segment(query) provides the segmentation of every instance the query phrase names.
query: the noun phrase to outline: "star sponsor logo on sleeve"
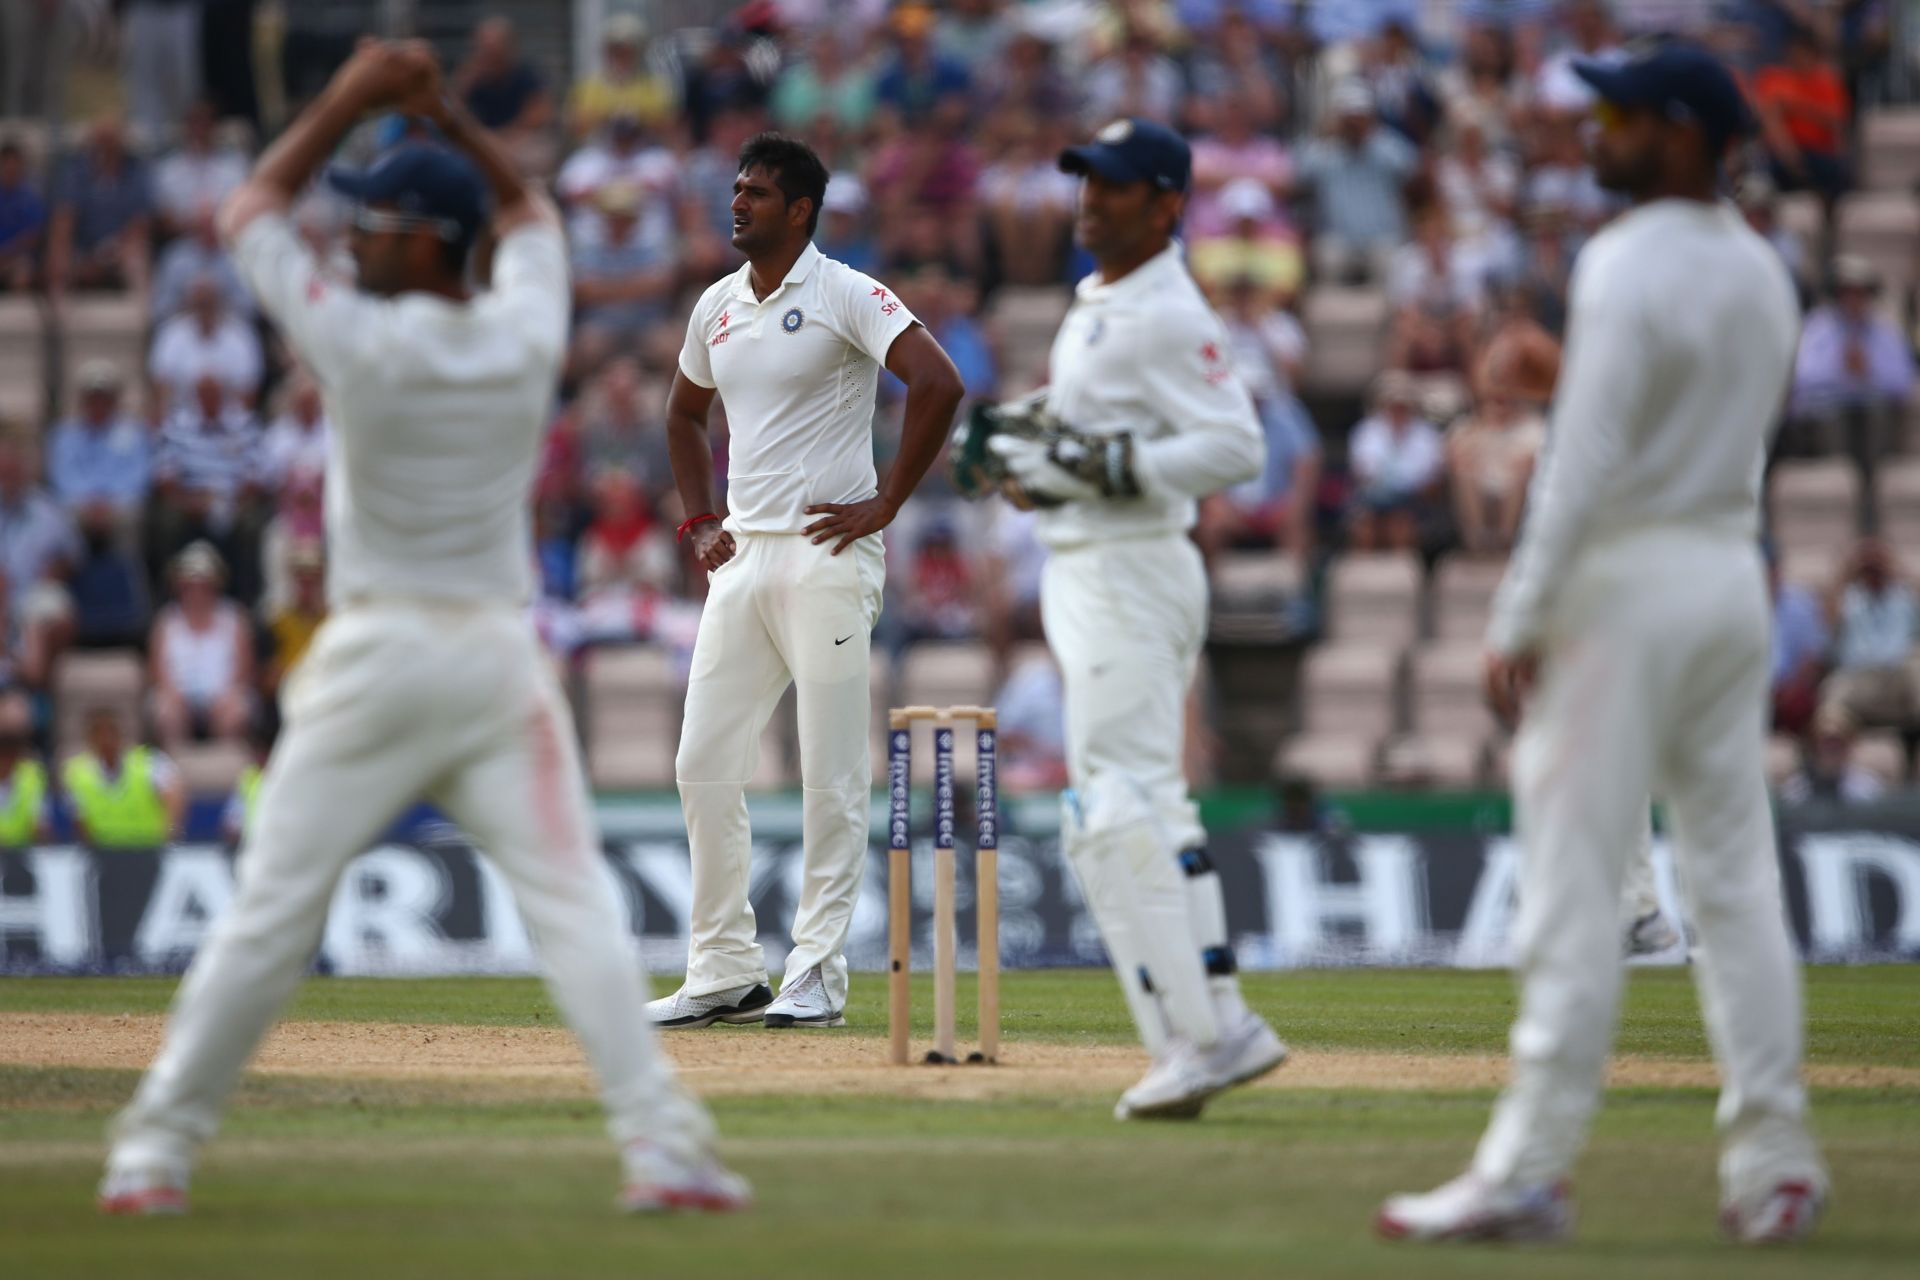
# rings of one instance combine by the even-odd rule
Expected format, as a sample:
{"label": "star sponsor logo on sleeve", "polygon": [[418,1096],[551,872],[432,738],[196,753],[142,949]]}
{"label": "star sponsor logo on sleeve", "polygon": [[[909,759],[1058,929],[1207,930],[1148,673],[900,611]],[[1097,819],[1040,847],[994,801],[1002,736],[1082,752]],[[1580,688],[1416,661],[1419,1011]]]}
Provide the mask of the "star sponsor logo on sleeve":
{"label": "star sponsor logo on sleeve", "polygon": [[1200,348],[1199,352],[1203,365],[1203,375],[1208,384],[1218,386],[1231,377],[1231,370],[1218,343],[1210,340]]}
{"label": "star sponsor logo on sleeve", "polygon": [[730,319],[730,311],[724,312],[718,322],[718,332],[710,341],[710,347],[716,347],[727,341],[730,335],[728,327]]}
{"label": "star sponsor logo on sleeve", "polygon": [[900,308],[900,303],[892,298],[885,287],[876,285],[869,295],[880,300],[880,310],[883,315],[894,315]]}

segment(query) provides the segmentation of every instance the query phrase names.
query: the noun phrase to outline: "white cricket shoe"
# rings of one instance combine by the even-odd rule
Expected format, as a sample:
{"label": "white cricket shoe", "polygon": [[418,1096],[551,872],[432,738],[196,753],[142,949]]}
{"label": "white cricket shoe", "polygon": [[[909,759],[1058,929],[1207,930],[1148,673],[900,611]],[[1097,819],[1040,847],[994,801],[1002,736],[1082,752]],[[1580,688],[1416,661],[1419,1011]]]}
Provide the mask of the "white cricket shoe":
{"label": "white cricket shoe", "polygon": [[1523,1189],[1497,1188],[1470,1171],[1432,1191],[1392,1197],[1381,1207],[1376,1220],[1376,1232],[1387,1239],[1418,1241],[1515,1242],[1545,1242],[1566,1239],[1573,1226],[1573,1210],[1566,1183]]}
{"label": "white cricket shoe", "polygon": [[777,997],[765,1008],[764,1021],[767,1028],[810,1027],[841,1027],[847,1025],[842,1010],[834,1009],[830,1003],[821,969],[816,965],[783,986]]}
{"label": "white cricket shoe", "polygon": [[1173,1041],[1165,1055],[1116,1103],[1115,1118],[1121,1120],[1149,1118],[1188,1119],[1197,1117],[1213,1095],[1252,1080],[1282,1065],[1289,1051],[1267,1023],[1251,1011],[1243,1009],[1210,1050],[1200,1050],[1184,1039]]}
{"label": "white cricket shoe", "polygon": [[751,1187],[745,1179],[728,1169],[704,1146],[688,1152],[677,1152],[664,1145],[644,1139],[628,1143],[622,1153],[625,1181],[617,1204],[626,1213],[731,1212],[748,1208],[752,1200]]}
{"label": "white cricket shoe", "polygon": [[1811,1235],[1826,1206],[1826,1195],[1810,1181],[1792,1180],[1775,1184],[1756,1200],[1747,1203],[1727,1202],[1721,1208],[1720,1223],[1723,1234],[1730,1240],[1744,1244],[1783,1244],[1800,1242]]}
{"label": "white cricket shoe", "polygon": [[1624,952],[1627,957],[1642,957],[1662,954],[1682,944],[1683,938],[1678,928],[1662,910],[1656,908],[1633,920],[1626,928],[1623,942]]}
{"label": "white cricket shoe", "polygon": [[759,1021],[774,997],[766,984],[755,984],[702,995],[687,995],[683,989],[671,995],[650,1001],[646,1012],[655,1027],[661,1029],[694,1029],[707,1027],[717,1022],[744,1024]]}
{"label": "white cricket shoe", "polygon": [[187,1188],[188,1180],[184,1173],[163,1169],[114,1169],[110,1167],[98,1189],[97,1206],[104,1214],[142,1216],[175,1216],[185,1214],[188,1208]]}

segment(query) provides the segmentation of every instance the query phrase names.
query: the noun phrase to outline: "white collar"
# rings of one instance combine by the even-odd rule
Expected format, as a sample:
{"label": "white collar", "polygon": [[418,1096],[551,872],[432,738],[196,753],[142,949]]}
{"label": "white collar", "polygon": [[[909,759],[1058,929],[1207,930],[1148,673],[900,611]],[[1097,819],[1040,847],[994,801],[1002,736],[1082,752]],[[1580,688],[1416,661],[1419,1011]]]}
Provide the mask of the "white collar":
{"label": "white collar", "polygon": [[733,277],[732,291],[735,296],[747,301],[758,303],[769,301],[790,286],[804,282],[811,273],[816,263],[824,256],[813,242],[809,241],[778,286],[763,299],[755,296],[751,276],[752,262],[742,264]]}
{"label": "white collar", "polygon": [[1178,237],[1171,239],[1167,247],[1115,281],[1104,283],[1097,269],[1081,279],[1076,286],[1077,298],[1087,300],[1123,298],[1133,293],[1145,293],[1160,287],[1163,277],[1171,270],[1179,268],[1184,263],[1184,244]]}

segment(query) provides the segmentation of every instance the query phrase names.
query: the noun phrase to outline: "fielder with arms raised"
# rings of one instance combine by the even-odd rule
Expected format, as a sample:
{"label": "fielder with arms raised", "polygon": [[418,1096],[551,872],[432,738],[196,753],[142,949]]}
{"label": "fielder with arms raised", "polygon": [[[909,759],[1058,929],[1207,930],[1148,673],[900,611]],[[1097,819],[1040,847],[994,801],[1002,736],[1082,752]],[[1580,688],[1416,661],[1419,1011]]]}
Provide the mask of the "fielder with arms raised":
{"label": "fielder with arms raised", "polygon": [[1278,1067],[1287,1050],[1241,999],[1220,886],[1182,769],[1183,709],[1207,627],[1207,584],[1199,552],[1189,537],[1199,498],[1260,474],[1265,443],[1249,396],[1228,366],[1226,333],[1189,274],[1174,236],[1190,174],[1190,151],[1180,136],[1157,124],[1129,119],[1107,126],[1092,143],[1064,151],[1060,167],[1081,177],[1076,233],[1099,267],[1083,281],[1052,348],[1043,415],[1053,424],[1036,433],[1001,432],[985,440],[990,472],[1016,500],[1040,507],[1040,535],[1050,552],[1042,583],[1042,623],[1065,680],[1070,791],[1063,800],[1063,845],[1100,928],[1153,1067],[1118,1103],[1117,1117],[1196,1116],[1212,1095]]}
{"label": "fielder with arms raised", "polygon": [[[829,174],[816,154],[798,140],[767,133],[747,141],[737,162],[732,243],[749,261],[706,291],[693,310],[666,409],[670,452],[696,562],[712,574],[693,654],[676,770],[692,857],[693,901],[687,976],[682,989],[652,1006],[657,1025],[679,1029],[761,1021],[770,1027],[843,1026],[848,979],[844,949],[867,853],[871,788],[869,640],[881,606],[886,564],[880,536],[937,457],[964,391],[958,373],[938,343],[884,285],[821,253],[811,241]],[[745,794],[763,729],[789,683],[795,686],[803,802],[804,871],[780,996],[773,999],[749,897],[751,843]],[[901,445],[884,482],[878,481],[873,456],[873,404],[882,365],[908,385]],[[729,430],[727,515],[719,515],[706,421],[716,395],[725,405]]]}
{"label": "fielder with arms raised", "polygon": [[[116,1125],[100,1204],[109,1212],[181,1212],[195,1148],[213,1133],[237,1075],[314,955],[332,892],[346,864],[421,795],[443,807],[505,876],[539,949],[553,995],[594,1066],[626,1171],[625,1208],[739,1208],[748,1189],[711,1155],[712,1124],[658,1055],[645,1014],[645,983],[622,900],[601,851],[567,704],[545,660],[530,616],[528,491],[565,344],[569,302],[565,246],[556,211],[526,185],[477,122],[442,94],[438,68],[426,45],[365,45],[271,149],[221,212],[222,231],[250,288],[320,384],[335,428],[327,472],[330,617],[288,686],[285,727],[264,776],[234,895],[180,986],[160,1054]],[[363,173],[335,178],[357,203],[351,244],[358,283],[329,277],[297,236],[286,210],[346,134],[371,109],[400,107],[435,120],[453,145],[403,144]],[[469,253],[484,222],[488,187],[498,243],[489,291],[471,295],[465,283]]]}
{"label": "fielder with arms raised", "polygon": [[1575,62],[1599,99],[1596,177],[1636,203],[1583,250],[1572,279],[1568,353],[1522,539],[1496,600],[1486,678],[1495,710],[1510,717],[1528,695],[1512,762],[1520,862],[1518,937],[1521,1003],[1511,1039],[1512,1075],[1468,1173],[1433,1192],[1390,1199],[1378,1217],[1384,1235],[1422,1239],[1556,1238],[1571,1228],[1566,1182],[1598,1100],[1615,1023],[1622,972],[1616,908],[1628,862],[1643,834],[1649,793],[1664,803],[1699,942],[1693,968],[1723,1087],[1719,1111],[1724,1229],[1740,1242],[1795,1241],[1813,1228],[1828,1182],[1807,1122],[1798,970],[1785,918],[1763,756],[1770,676],[1769,596],[1757,543],[1765,455],[1791,376],[1800,320],[1793,286],[1778,256],[1715,191],[1721,157],[1748,122],[1739,87],[1711,54],[1679,42],[1650,46],[1620,65]]}

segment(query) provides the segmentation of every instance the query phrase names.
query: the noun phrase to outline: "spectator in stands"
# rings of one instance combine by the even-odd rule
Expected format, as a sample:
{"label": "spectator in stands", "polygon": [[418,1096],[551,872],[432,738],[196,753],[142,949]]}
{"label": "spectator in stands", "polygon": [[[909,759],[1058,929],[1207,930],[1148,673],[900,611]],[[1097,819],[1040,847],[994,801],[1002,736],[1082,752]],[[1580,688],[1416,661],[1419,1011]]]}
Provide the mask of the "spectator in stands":
{"label": "spectator in stands", "polygon": [[202,275],[188,286],[183,310],[157,327],[148,367],[162,412],[170,411],[192,397],[196,386],[211,378],[227,399],[238,405],[251,404],[259,389],[264,370],[264,357],[257,329],[230,309],[215,277]]}
{"label": "spectator in stands", "polygon": [[901,285],[907,292],[911,310],[950,356],[961,376],[968,400],[992,399],[997,395],[999,378],[995,358],[987,337],[972,315],[978,300],[971,283],[950,273],[943,264],[927,263]]}
{"label": "spectator in stands", "polygon": [[674,480],[660,406],[664,405],[664,389],[647,383],[636,360],[624,357],[609,361],[580,398],[577,412],[578,454],[576,464],[588,477],[615,469],[635,479],[646,507],[655,508],[674,499]]}
{"label": "spectator in stands", "polygon": [[647,132],[637,116],[615,115],[563,164],[556,181],[557,192],[571,213],[570,228],[576,240],[592,242],[599,234],[598,217],[592,208],[594,197],[608,187],[630,188],[639,195],[640,236],[664,254],[671,253],[680,173],[679,159]]}
{"label": "spectator in stands", "polygon": [[1903,574],[1898,573],[1887,546],[1875,537],[1860,540],[1845,562],[1840,578],[1828,592],[1827,617],[1834,634],[1834,669],[1822,688],[1820,714],[1845,714],[1854,725],[1908,727],[1920,722],[1920,662],[1915,661],[1914,644],[1920,636],[1920,599]]}
{"label": "spectator in stands", "polygon": [[551,172],[551,151],[544,133],[553,118],[553,101],[538,70],[519,51],[516,31],[508,18],[497,16],[485,19],[475,28],[467,57],[453,76],[453,86],[475,118],[486,128],[498,135],[518,163],[530,171]]}
{"label": "spectator in stands", "polygon": [[1441,436],[1432,424],[1416,416],[1417,393],[1411,379],[1402,373],[1390,372],[1381,377],[1375,397],[1375,412],[1353,428],[1349,451],[1349,465],[1355,489],[1351,532],[1355,549],[1362,551],[1411,550],[1417,548],[1421,524],[1430,514],[1444,475],[1445,456]]}
{"label": "spectator in stands", "polygon": [[[830,179],[822,204],[822,220],[816,243],[822,254],[868,274],[879,269],[879,251],[868,217],[868,205],[866,187],[857,172],[836,172]],[[1035,234],[1045,236],[1047,232],[1039,229]]]}
{"label": "spectator in stands", "polygon": [[1514,56],[1512,43],[1504,26],[1488,21],[1470,21],[1466,27],[1454,64],[1441,70],[1438,80],[1438,93],[1444,105],[1446,118],[1453,123],[1470,119],[1479,125],[1490,148],[1507,150],[1514,141]]}
{"label": "spectator in stands", "polygon": [[533,530],[536,564],[539,572],[541,602],[570,603],[576,594],[576,540],[572,507],[564,498],[553,492],[550,485],[540,485],[536,491],[533,513]]}
{"label": "spectator in stands", "polygon": [[1778,549],[1769,542],[1763,548],[1768,568],[1772,615],[1772,726],[1775,731],[1799,737],[1807,732],[1819,703],[1820,685],[1826,674],[1831,638],[1825,613],[1815,593],[1800,585],[1782,581]]}
{"label": "spectator in stands", "polygon": [[998,712],[998,785],[1010,791],[1054,792],[1067,786],[1064,725],[1064,692],[1059,670],[1044,647],[1028,650],[1015,664],[994,697],[993,704]]}
{"label": "spectator in stands", "polygon": [[659,130],[671,124],[675,98],[672,84],[645,66],[647,35],[645,23],[636,13],[620,12],[608,17],[602,30],[601,63],[597,70],[576,80],[569,94],[567,110],[569,129],[575,138],[586,137],[612,118],[628,117],[651,129]]}
{"label": "spectator in stands", "polygon": [[971,567],[959,544],[958,532],[951,520],[937,514],[926,519],[909,554],[900,592],[898,611],[889,648],[896,654],[905,646],[922,641],[970,639],[979,633],[978,600]]}
{"label": "spectator in stands", "polygon": [[325,476],[331,431],[317,382],[302,369],[291,377],[281,396],[281,409],[260,440],[260,479],[263,486],[276,489],[300,480],[317,481]]}
{"label": "spectator in stands", "polygon": [[983,617],[983,633],[1000,669],[1004,669],[1016,642],[1040,640],[1043,635],[1039,609],[1040,582],[1048,554],[1038,539],[1034,513],[1019,511],[1006,504],[997,504],[992,508],[982,549],[976,557]]}
{"label": "spectator in stands", "polygon": [[1095,130],[1121,118],[1142,118],[1162,123],[1174,123],[1185,92],[1179,66],[1163,52],[1160,35],[1144,20],[1144,9],[1131,16],[1118,49],[1093,64],[1083,75],[1084,96],[1083,123]]}
{"label": "spectator in stands", "polygon": [[1519,279],[1510,285],[1520,295],[1533,318],[1551,334],[1558,335],[1565,330],[1566,308],[1573,256],[1568,218],[1565,211],[1549,206],[1532,206],[1523,218],[1524,240]]}
{"label": "spectator in stands", "polygon": [[218,207],[244,180],[249,168],[249,158],[236,147],[221,144],[216,136],[217,122],[213,105],[203,100],[193,104],[183,121],[180,145],[155,163],[153,178],[155,202],[162,229],[169,233],[185,233],[204,215]]}
{"label": "spectator in stands", "polygon": [[1540,157],[1526,181],[1524,203],[1529,209],[1554,212],[1564,217],[1567,229],[1582,237],[1592,232],[1614,210],[1614,201],[1598,184],[1588,161],[1581,120],[1555,117],[1540,125]]}
{"label": "spectator in stands", "polygon": [[1823,709],[1815,722],[1812,742],[1799,767],[1780,786],[1780,800],[1793,805],[1812,803],[1867,804],[1880,800],[1886,789],[1886,782],[1851,758],[1858,730],[1843,710]]}
{"label": "spectator in stands", "polygon": [[1032,22],[1021,22],[998,59],[977,65],[980,80],[974,96],[986,112],[1039,124],[1064,122],[1074,118],[1080,107],[1076,88],[1060,70],[1055,59],[1055,48],[1042,26]]}
{"label": "spectator in stands", "polygon": [[83,512],[79,518],[81,550],[68,584],[73,616],[72,644],[83,649],[136,647],[145,644],[151,608],[147,574],[128,534],[129,524],[109,518],[100,507]]}
{"label": "spectator in stands", "polygon": [[1336,83],[1330,95],[1326,134],[1311,141],[1302,151],[1295,176],[1313,193],[1315,213],[1313,252],[1316,275],[1328,282],[1383,279],[1393,250],[1406,238],[1404,186],[1415,172],[1419,153],[1402,137],[1379,126],[1375,117],[1371,91],[1358,79]]}
{"label": "spectator in stands", "polygon": [[15,693],[0,695],[0,849],[20,850],[48,839],[50,824],[49,788],[45,769],[32,753],[32,715],[26,700]]}
{"label": "spectator in stands", "polygon": [[158,501],[150,507],[151,532],[147,541],[148,554],[159,565],[193,542],[205,540],[228,548],[228,559],[251,559],[259,529],[256,505],[261,473],[259,425],[249,410],[229,399],[224,383],[209,373],[193,384],[191,393],[168,414],[160,434],[153,469]]}
{"label": "spectator in stands", "polygon": [[146,427],[124,412],[122,405],[122,375],[111,360],[96,358],[84,361],[77,372],[78,411],[53,429],[48,446],[48,478],[55,498],[81,525],[96,524],[129,532],[136,527],[151,485],[151,450]]}
{"label": "spectator in stands", "polygon": [[642,193],[628,183],[602,186],[593,200],[599,219],[599,234],[589,243],[576,243],[573,252],[573,286],[575,318],[573,367],[576,373],[591,369],[614,352],[635,350],[643,335],[665,319],[677,276],[671,259],[639,234]]}
{"label": "spectator in stands", "polygon": [[170,752],[193,740],[243,742],[254,707],[254,654],[251,631],[242,606],[222,596],[226,568],[217,551],[208,543],[196,541],[180,553],[170,571],[174,601],[163,608],[155,619],[149,644],[150,711],[158,740]]}
{"label": "spectator in stands", "polygon": [[1533,102],[1540,111],[1564,118],[1583,117],[1592,109],[1596,97],[1590,87],[1573,71],[1576,60],[1611,62],[1622,60],[1626,55],[1616,39],[1606,0],[1567,0],[1560,8],[1560,22],[1568,37],[1565,46],[1547,58],[1536,70],[1531,88]]}
{"label": "spectator in stands", "polygon": [[1250,104],[1245,93],[1232,92],[1198,105],[1211,127],[1193,142],[1190,196],[1182,224],[1187,236],[1195,240],[1221,234],[1235,216],[1223,206],[1229,186],[1245,192],[1249,184],[1262,188],[1272,201],[1264,217],[1281,223],[1279,203],[1289,196],[1293,182],[1293,164],[1284,145],[1273,136],[1256,132]]}
{"label": "spectator in stands", "polygon": [[1465,110],[1450,122],[1451,145],[1445,149],[1435,164],[1435,188],[1454,238],[1484,272],[1515,265],[1518,249],[1511,226],[1518,206],[1521,176],[1519,168],[1508,155],[1489,149],[1483,113]]}
{"label": "spectator in stands", "polygon": [[1226,549],[1284,547],[1297,559],[1303,583],[1312,552],[1315,509],[1323,456],[1320,441],[1311,419],[1293,391],[1306,358],[1306,335],[1288,311],[1270,308],[1266,291],[1256,279],[1242,276],[1231,283],[1222,294],[1220,312],[1227,331],[1232,366],[1252,398],[1267,439],[1266,465],[1260,476],[1202,501],[1196,539],[1209,558]]}
{"label": "spectator in stands", "polygon": [[71,519],[50,494],[32,483],[29,446],[15,436],[0,434],[0,582],[5,583],[6,631],[19,637],[17,677],[33,688],[47,687],[57,655],[72,638],[72,605],[67,582],[80,553],[81,545]]}
{"label": "spectator in stands", "polygon": [[[1450,428],[1446,438],[1448,475],[1457,531],[1466,551],[1477,554],[1504,554],[1514,547],[1534,466],[1547,432],[1543,418],[1527,404],[1513,366],[1520,360],[1503,345],[1489,345],[1474,373],[1475,411]],[[1557,367],[1557,349],[1550,358]]]}
{"label": "spectator in stands", "polygon": [[1220,229],[1210,233],[1197,223],[1191,231],[1188,256],[1193,276],[1209,291],[1219,292],[1246,280],[1254,283],[1263,302],[1283,305],[1295,298],[1304,280],[1304,261],[1298,240],[1284,220],[1269,189],[1255,178],[1241,178],[1228,183],[1220,192],[1215,207]]}
{"label": "spectator in stands", "polygon": [[92,126],[86,147],[66,163],[58,184],[49,228],[47,273],[50,289],[107,289],[144,292],[149,278],[152,199],[146,166],[128,151],[120,122],[106,117]]}
{"label": "spectator in stands", "polygon": [[773,88],[769,105],[776,125],[791,133],[804,133],[828,121],[838,128],[858,132],[867,128],[876,107],[876,75],[869,65],[848,55],[849,34],[837,24],[820,26],[806,42],[805,53],[788,59]]}
{"label": "spectator in stands", "polygon": [[883,63],[873,88],[877,105],[892,111],[909,126],[925,121],[943,101],[953,98],[965,98],[971,89],[971,78],[967,66],[939,51],[931,38],[937,15],[933,6],[920,0],[906,0],[891,11],[892,50]]}
{"label": "spectator in stands", "polygon": [[1876,465],[1896,440],[1906,406],[1913,393],[1915,374],[1912,352],[1901,329],[1874,305],[1882,283],[1871,261],[1851,255],[1839,255],[1832,268],[1832,301],[1815,309],[1805,321],[1797,357],[1791,407],[1795,415],[1813,424],[1826,451],[1847,450],[1860,475],[1861,520],[1866,529],[1877,528]]}
{"label": "spectator in stands", "polygon": [[655,609],[677,582],[679,562],[671,534],[651,512],[634,477],[619,469],[606,469],[593,477],[594,519],[580,539],[575,562],[581,620],[589,639],[626,641],[644,639],[653,634]]}
{"label": "spectator in stands", "polygon": [[255,304],[218,237],[213,205],[200,210],[181,235],[172,240],[160,253],[153,275],[150,315],[156,326],[186,310],[194,285],[203,280],[212,280],[229,315],[250,325],[255,313]]}
{"label": "spectator in stands", "polygon": [[1372,91],[1382,123],[1416,145],[1425,143],[1440,117],[1440,103],[1431,84],[1411,25],[1401,18],[1390,18],[1373,38],[1361,44],[1361,74]]}
{"label": "spectator in stands", "polygon": [[1393,333],[1389,346],[1388,365],[1421,373],[1464,372],[1484,301],[1483,281],[1470,254],[1461,252],[1452,235],[1445,209],[1431,204],[1416,219],[1414,240],[1393,251],[1387,283],[1387,295],[1394,309]]}
{"label": "spectator in stands", "polygon": [[[1058,122],[1021,115],[998,117],[1001,143],[998,153],[980,173],[977,190],[984,232],[996,282],[1026,286],[1059,285],[1063,280],[1077,198],[1076,179],[1059,171],[1057,160],[1062,141]],[[834,189],[830,183],[826,199],[828,209],[832,208]]]}
{"label": "spectator in stands", "polygon": [[1203,100],[1237,96],[1243,103],[1253,127],[1263,131],[1280,132],[1287,122],[1291,105],[1285,87],[1292,82],[1291,70],[1276,53],[1273,42],[1265,39],[1244,6],[1235,5],[1222,14],[1211,32],[1191,49],[1188,60],[1193,95]]}
{"label": "spectator in stands", "polygon": [[16,140],[0,140],[0,290],[23,290],[31,288],[37,277],[38,258],[47,221],[46,205],[28,177],[26,152]]}
{"label": "spectator in stands", "polygon": [[1783,62],[1759,70],[1751,87],[1776,183],[1784,190],[1818,192],[1830,215],[1835,200],[1851,186],[1851,175],[1844,147],[1850,112],[1848,93],[1835,61],[1829,56],[1819,35],[1809,26],[1796,26],[1787,37]]}
{"label": "spectator in stands", "polygon": [[188,799],[184,779],[171,759],[163,752],[143,745],[127,750],[120,709],[100,705],[85,714],[87,749],[67,760],[61,770],[62,787],[80,839],[91,848],[102,851],[155,849],[164,845],[181,831]]}
{"label": "spectator in stands", "polygon": [[290,596],[266,616],[260,690],[270,704],[277,702],[288,675],[306,653],[328,613],[325,589],[325,555],[321,541],[309,538],[296,543],[289,552]]}

